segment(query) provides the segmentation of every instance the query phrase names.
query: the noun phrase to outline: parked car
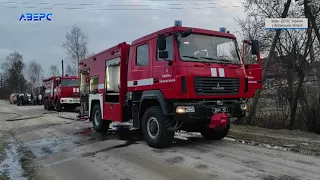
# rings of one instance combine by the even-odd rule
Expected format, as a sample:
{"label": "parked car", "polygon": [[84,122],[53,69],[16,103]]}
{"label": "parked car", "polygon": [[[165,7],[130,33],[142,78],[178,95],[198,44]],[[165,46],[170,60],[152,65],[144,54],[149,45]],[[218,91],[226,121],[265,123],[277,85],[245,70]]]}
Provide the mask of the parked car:
{"label": "parked car", "polygon": [[10,104],[15,104],[17,101],[17,94],[16,93],[12,93],[10,96]]}
{"label": "parked car", "polygon": [[18,98],[17,99],[17,106],[26,105],[27,103],[27,97],[26,99],[25,94],[19,94]]}
{"label": "parked car", "polygon": [[33,105],[33,96],[31,94],[27,93],[25,95],[26,101],[26,105]]}

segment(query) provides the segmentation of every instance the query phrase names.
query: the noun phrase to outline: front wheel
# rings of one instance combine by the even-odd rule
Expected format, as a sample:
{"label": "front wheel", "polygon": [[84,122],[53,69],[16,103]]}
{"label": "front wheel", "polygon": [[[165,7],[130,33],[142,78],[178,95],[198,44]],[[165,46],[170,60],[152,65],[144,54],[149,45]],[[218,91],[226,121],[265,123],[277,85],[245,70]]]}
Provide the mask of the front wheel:
{"label": "front wheel", "polygon": [[169,131],[168,128],[171,127],[171,121],[167,117],[163,115],[161,108],[157,106],[152,106],[147,109],[143,115],[142,122],[142,131],[144,138],[146,142],[150,147],[157,148],[164,148],[169,147],[172,143],[174,136],[174,131]]}
{"label": "front wheel", "polygon": [[93,108],[91,115],[92,119],[93,127],[94,128],[96,132],[104,132],[108,131],[110,123],[110,121],[104,120],[102,118],[101,109],[99,104],[96,104]]}
{"label": "front wheel", "polygon": [[225,128],[221,129],[217,129],[205,128],[201,131],[201,135],[207,140],[220,140],[227,136],[228,133],[230,128],[230,121],[228,120],[227,126]]}

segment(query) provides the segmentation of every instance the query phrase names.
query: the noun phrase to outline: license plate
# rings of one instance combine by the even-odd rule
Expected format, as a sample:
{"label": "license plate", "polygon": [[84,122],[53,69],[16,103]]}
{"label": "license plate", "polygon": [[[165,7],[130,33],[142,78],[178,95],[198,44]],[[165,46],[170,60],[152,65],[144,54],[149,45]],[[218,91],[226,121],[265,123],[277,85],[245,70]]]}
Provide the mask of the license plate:
{"label": "license plate", "polygon": [[220,107],[218,108],[212,108],[212,112],[214,113],[223,112],[228,112],[228,107]]}

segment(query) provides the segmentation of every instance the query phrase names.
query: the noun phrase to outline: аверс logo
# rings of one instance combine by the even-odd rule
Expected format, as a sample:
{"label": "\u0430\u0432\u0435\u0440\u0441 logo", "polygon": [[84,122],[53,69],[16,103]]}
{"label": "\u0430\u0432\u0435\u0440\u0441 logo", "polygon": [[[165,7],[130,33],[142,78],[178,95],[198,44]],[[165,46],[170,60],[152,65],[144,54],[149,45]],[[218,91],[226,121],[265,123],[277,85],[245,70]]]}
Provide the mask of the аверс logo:
{"label": "\u0430\u0432\u0435\u0440\u0441 logo", "polygon": [[54,15],[51,13],[46,13],[48,14],[44,13],[22,13],[20,17],[19,21],[41,21],[45,20],[49,21],[53,20],[50,18]]}

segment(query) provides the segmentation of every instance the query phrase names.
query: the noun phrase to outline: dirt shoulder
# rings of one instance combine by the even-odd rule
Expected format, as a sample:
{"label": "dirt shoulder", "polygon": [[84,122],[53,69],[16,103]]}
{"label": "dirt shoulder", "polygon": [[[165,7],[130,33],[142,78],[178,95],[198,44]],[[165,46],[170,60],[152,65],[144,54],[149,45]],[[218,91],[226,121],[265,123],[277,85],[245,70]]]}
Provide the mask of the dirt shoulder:
{"label": "dirt shoulder", "polygon": [[305,132],[299,131],[292,131],[283,129],[279,130],[266,129],[252,126],[248,126],[232,125],[229,134],[227,136],[243,143],[255,145],[262,146],[270,148],[275,148],[289,150],[294,152],[298,152],[303,154],[310,155],[320,156],[320,135],[312,133]]}

